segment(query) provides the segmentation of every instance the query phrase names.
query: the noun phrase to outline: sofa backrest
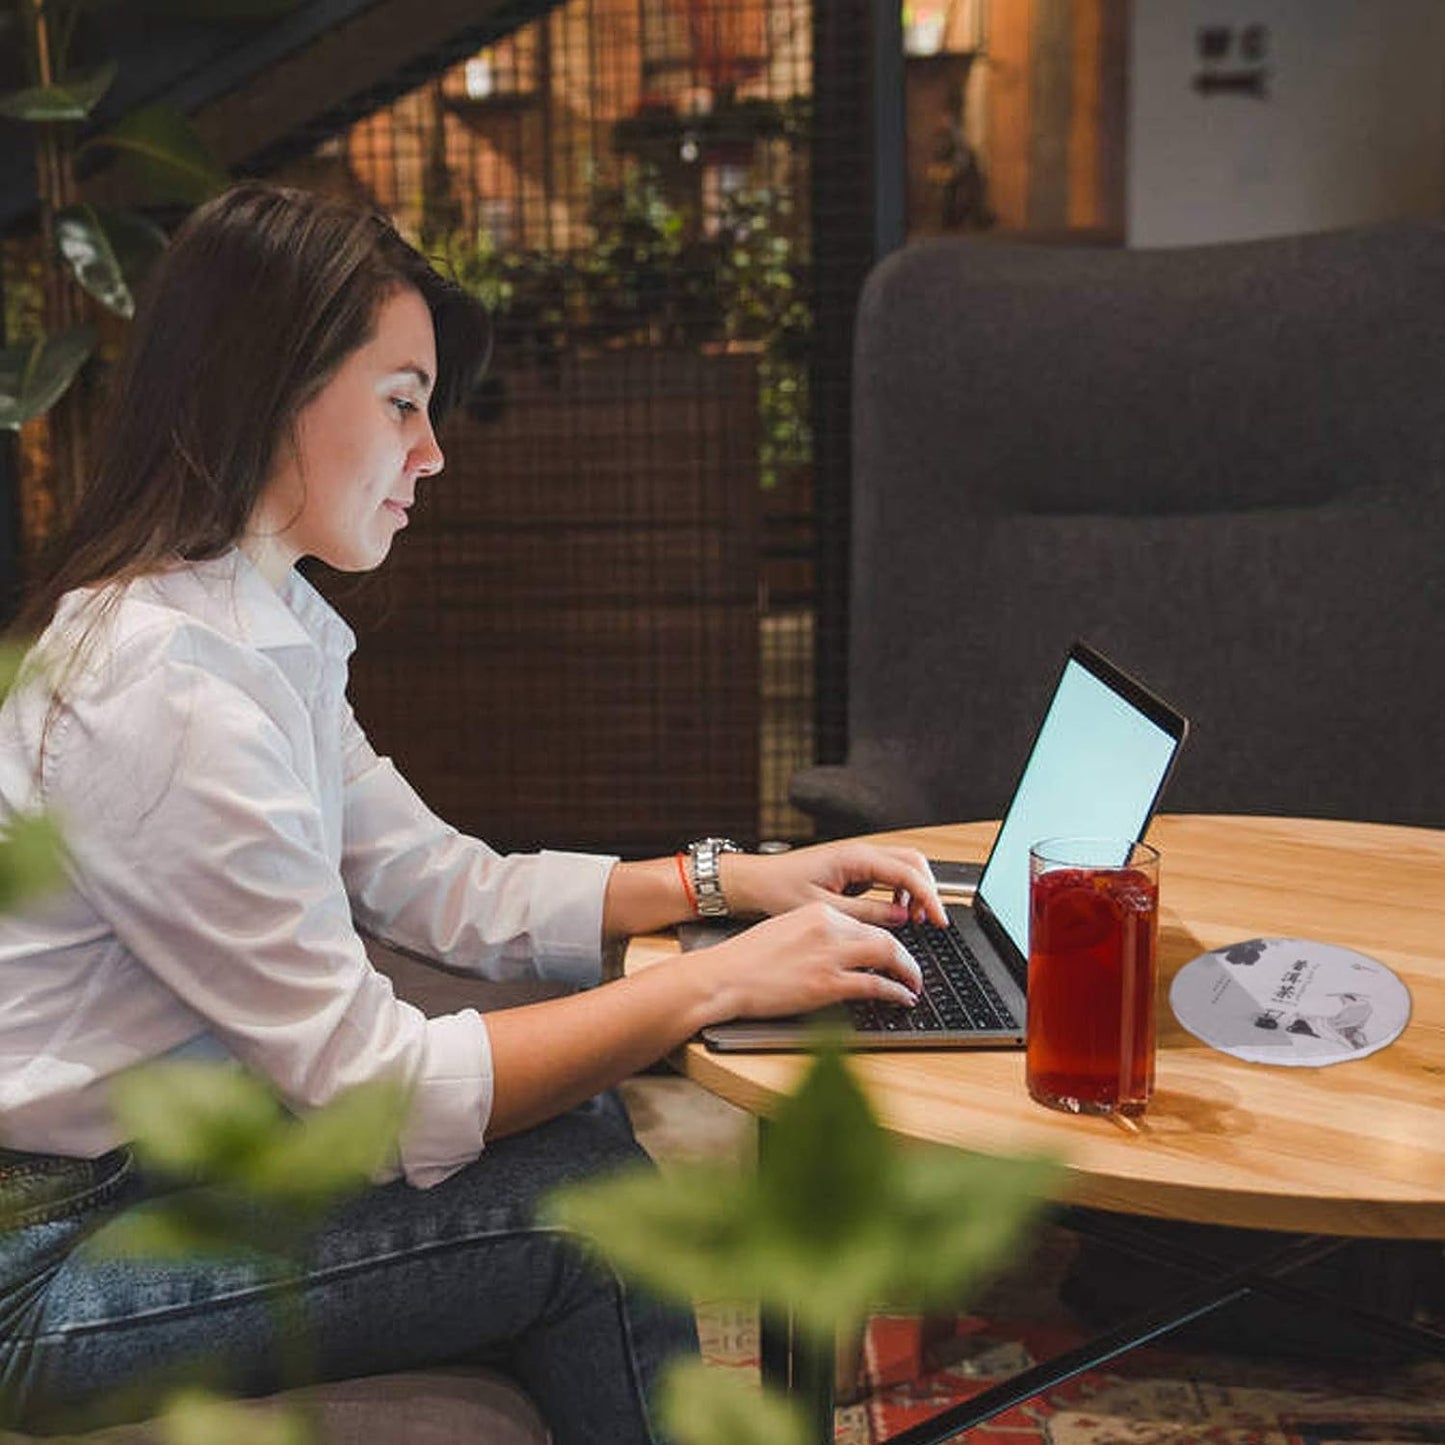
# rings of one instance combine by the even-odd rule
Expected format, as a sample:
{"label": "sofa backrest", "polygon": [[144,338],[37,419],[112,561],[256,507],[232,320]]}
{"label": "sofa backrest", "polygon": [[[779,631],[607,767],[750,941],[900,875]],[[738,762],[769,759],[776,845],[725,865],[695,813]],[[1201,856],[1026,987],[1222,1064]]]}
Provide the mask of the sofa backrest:
{"label": "sofa backrest", "polygon": [[1173,702],[1196,726],[1163,804],[1167,810],[1270,812],[1445,824],[1445,225],[1417,224],[1158,252],[1061,248],[953,238],[912,246],[882,262],[866,284],[856,331],[853,552],[850,592],[850,768],[905,770],[916,822],[995,816],[1006,799],[1067,644],[1081,635]]}

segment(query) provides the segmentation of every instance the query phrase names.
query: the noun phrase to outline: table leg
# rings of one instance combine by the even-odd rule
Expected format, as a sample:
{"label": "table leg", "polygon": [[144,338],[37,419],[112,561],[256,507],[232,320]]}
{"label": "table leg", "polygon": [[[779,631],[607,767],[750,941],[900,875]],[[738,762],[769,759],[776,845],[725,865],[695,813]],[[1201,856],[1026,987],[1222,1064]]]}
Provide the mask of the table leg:
{"label": "table leg", "polygon": [[817,1440],[820,1445],[832,1445],[835,1433],[834,1417],[835,1349],[832,1339],[820,1345],[817,1341],[795,1338],[795,1394],[807,1414],[810,1438]]}
{"label": "table leg", "polygon": [[[784,1390],[806,1413],[810,1438],[822,1445],[832,1445],[834,1434],[836,1347],[832,1339],[820,1342],[801,1331],[791,1313],[764,1309],[759,1316],[759,1350],[762,1381],[766,1387]],[[771,1128],[767,1118],[760,1118],[758,1141],[760,1168],[771,1143]]]}
{"label": "table leg", "polygon": [[[792,1390],[795,1341],[794,1322],[791,1311],[775,1311],[764,1308],[760,1313],[759,1330],[759,1347],[761,1378],[764,1386],[788,1392]],[[768,1152],[772,1145],[772,1124],[766,1117],[759,1117],[757,1126],[759,1169],[763,1167]]]}
{"label": "table leg", "polygon": [[813,1341],[797,1329],[795,1321],[765,1311],[760,1318],[760,1363],[763,1386],[785,1392],[806,1414],[810,1438],[822,1445],[832,1445],[834,1430],[836,1352],[833,1343]]}
{"label": "table leg", "polygon": [[787,1391],[792,1384],[793,1342],[793,1323],[790,1315],[763,1309],[759,1324],[759,1345],[761,1378],[765,1387]]}

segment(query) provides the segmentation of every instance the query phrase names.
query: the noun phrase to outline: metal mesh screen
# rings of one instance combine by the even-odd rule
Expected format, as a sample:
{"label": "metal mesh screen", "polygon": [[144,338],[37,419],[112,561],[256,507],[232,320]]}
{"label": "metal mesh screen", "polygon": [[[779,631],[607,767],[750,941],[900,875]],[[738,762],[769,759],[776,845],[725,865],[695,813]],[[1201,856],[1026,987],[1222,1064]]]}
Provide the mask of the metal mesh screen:
{"label": "metal mesh screen", "polygon": [[[852,327],[859,289],[876,258],[911,236],[961,229],[1116,243],[1122,235],[1127,0],[503,0],[433,36],[357,89],[247,152],[246,168],[375,202],[493,308],[500,339],[489,384],[443,436],[449,463],[378,579],[324,582],[365,635],[354,683],[365,722],[440,812],[506,847],[550,841],[652,851],[704,830],[803,840],[811,824],[787,804],[788,778],[801,764],[840,761],[846,748]],[[45,536],[53,507],[33,426],[19,465],[26,537]],[[7,316],[13,333],[27,252],[10,237],[5,247]]]}
{"label": "metal mesh screen", "polygon": [[746,839],[807,836],[809,821],[786,805],[788,775],[813,757],[815,570],[811,178],[813,12],[808,0],[571,0],[336,135],[287,171],[292,178],[372,199],[495,311],[499,340],[488,382],[442,435],[447,470],[422,490],[412,524],[375,580],[320,579],[362,635],[352,686],[359,715],[438,812],[503,846],[605,846],[640,855],[715,829]]}

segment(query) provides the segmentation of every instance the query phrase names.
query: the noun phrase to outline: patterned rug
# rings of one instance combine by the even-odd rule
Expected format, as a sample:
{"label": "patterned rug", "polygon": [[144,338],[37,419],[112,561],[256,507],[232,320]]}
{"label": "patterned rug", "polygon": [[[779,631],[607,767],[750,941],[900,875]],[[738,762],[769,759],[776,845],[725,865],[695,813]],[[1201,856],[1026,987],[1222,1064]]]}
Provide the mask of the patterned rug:
{"label": "patterned rug", "polygon": [[[1348,1442],[1445,1442],[1445,1364],[1435,1363],[1353,1374],[1298,1365],[1265,1365],[1218,1357],[1141,1349],[1104,1370],[1085,1374],[972,1430],[969,1445],[1344,1445]],[[919,1369],[920,1321],[880,1316],[870,1322],[864,1353],[864,1396],[836,1411],[837,1445],[873,1445],[983,1390],[1079,1339],[1079,1334],[1028,1326],[1011,1331],[973,1316],[958,1321],[955,1358]],[[699,1310],[705,1356],[712,1364],[757,1370],[757,1316],[740,1305],[716,1303]]]}
{"label": "patterned rug", "polygon": [[[1445,1361],[1371,1366],[1259,1359],[1158,1345],[1127,1354],[1105,1368],[1078,1377],[968,1433],[968,1445],[1351,1445],[1358,1441],[1445,1445]],[[1058,1301],[1059,1272],[1067,1262],[1067,1249],[1043,1247],[1026,1266],[989,1291],[970,1316],[926,1323],[915,1317],[879,1316],[870,1321],[858,1361],[858,1388],[836,1414],[837,1445],[873,1445],[1081,1341],[1088,1334]],[[757,1371],[757,1313],[733,1302],[715,1302],[698,1309],[704,1356],[717,1366]]]}

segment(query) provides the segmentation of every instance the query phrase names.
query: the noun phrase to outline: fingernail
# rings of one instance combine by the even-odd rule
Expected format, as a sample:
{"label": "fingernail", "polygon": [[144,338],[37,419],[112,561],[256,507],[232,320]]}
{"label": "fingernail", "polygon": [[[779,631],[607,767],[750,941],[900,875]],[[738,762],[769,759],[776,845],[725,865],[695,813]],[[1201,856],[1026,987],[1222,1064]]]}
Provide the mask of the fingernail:
{"label": "fingernail", "polygon": [[910,917],[908,909],[900,904],[893,904],[889,906],[888,914],[891,922],[897,924],[908,922]]}

